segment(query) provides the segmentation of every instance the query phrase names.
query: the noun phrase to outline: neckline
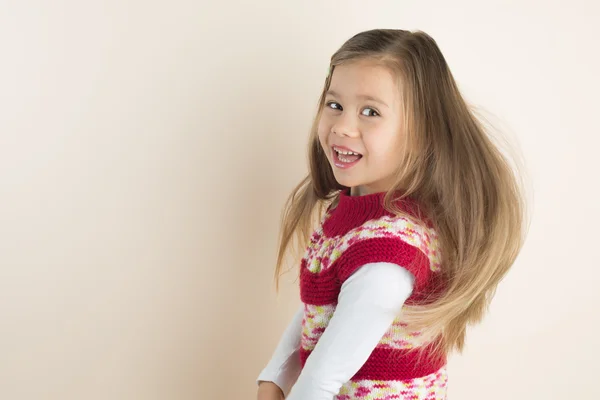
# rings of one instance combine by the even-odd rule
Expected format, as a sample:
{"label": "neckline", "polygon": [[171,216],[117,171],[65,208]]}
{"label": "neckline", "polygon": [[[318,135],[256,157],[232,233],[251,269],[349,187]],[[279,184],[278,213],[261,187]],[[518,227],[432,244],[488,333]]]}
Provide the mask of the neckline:
{"label": "neckline", "polygon": [[[384,208],[384,199],[387,192],[380,192],[356,196],[350,196],[350,189],[346,188],[339,192],[337,204],[329,213],[330,214],[323,224],[323,229],[325,234],[330,237],[342,235],[346,233],[350,230],[359,226],[370,220],[380,218],[384,216],[392,216],[392,214]],[[396,203],[403,209],[407,209],[407,202],[410,202],[410,197]],[[398,190],[398,194],[403,193]]]}

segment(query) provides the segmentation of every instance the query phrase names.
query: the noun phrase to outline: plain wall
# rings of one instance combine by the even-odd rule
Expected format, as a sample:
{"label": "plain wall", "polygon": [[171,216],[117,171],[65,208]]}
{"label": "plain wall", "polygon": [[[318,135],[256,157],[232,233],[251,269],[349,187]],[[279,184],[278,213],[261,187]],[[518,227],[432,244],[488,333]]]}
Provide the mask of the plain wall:
{"label": "plain wall", "polygon": [[596,332],[600,321],[598,238],[599,107],[598,7],[593,1],[388,1],[222,2],[183,0],[161,1],[65,1],[1,0],[0,15],[0,399],[254,399],[256,377],[266,363],[300,300],[293,272],[284,278],[281,294],[276,298],[272,281],[280,210],[287,195],[306,170],[305,143],[331,54],[351,35],[370,28],[422,29],[436,38],[468,102],[489,111],[521,148],[528,172],[533,221],[526,245],[509,276],[502,282],[485,323],[470,331],[466,352],[450,358],[450,399],[549,399],[600,398],[597,361],[600,355]]}

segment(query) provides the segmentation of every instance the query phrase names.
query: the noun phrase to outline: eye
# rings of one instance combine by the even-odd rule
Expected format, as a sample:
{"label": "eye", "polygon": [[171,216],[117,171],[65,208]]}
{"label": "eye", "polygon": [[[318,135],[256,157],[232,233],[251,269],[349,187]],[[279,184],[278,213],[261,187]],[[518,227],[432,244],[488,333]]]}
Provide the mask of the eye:
{"label": "eye", "polygon": [[328,107],[335,110],[343,110],[343,109],[340,104],[332,101],[326,103],[327,107]]}
{"label": "eye", "polygon": [[362,115],[372,117],[381,115],[375,109],[367,107],[361,113]]}

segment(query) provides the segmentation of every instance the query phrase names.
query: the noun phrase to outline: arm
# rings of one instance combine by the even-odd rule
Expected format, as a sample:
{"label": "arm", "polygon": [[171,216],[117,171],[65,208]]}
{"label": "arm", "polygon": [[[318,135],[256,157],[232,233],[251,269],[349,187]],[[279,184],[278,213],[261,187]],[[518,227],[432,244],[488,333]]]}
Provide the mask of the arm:
{"label": "arm", "polygon": [[[262,370],[257,379],[257,383],[259,386],[259,399],[261,398],[260,393],[270,393],[277,392],[277,388],[273,388],[272,385],[276,385],[283,395],[287,395],[300,373],[301,368],[299,352],[302,327],[302,320],[304,313],[304,306],[302,305],[295,314],[290,323],[284,332],[267,366]],[[263,398],[272,398],[273,394],[266,394]]]}
{"label": "arm", "polygon": [[413,291],[414,278],[407,270],[391,263],[373,263],[362,266],[343,283],[335,312],[327,327],[307,361],[287,400],[331,400],[338,394],[341,387],[361,368],[385,333],[399,314],[404,303]]}

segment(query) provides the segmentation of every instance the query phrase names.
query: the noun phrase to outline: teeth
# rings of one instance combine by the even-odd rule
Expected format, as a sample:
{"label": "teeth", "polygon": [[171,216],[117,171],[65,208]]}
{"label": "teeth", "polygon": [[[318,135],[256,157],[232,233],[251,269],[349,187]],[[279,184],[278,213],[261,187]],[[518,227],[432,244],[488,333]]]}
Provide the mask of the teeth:
{"label": "teeth", "polygon": [[333,149],[339,154],[348,155],[358,155],[360,154],[350,151],[348,151],[340,150],[336,148]]}

